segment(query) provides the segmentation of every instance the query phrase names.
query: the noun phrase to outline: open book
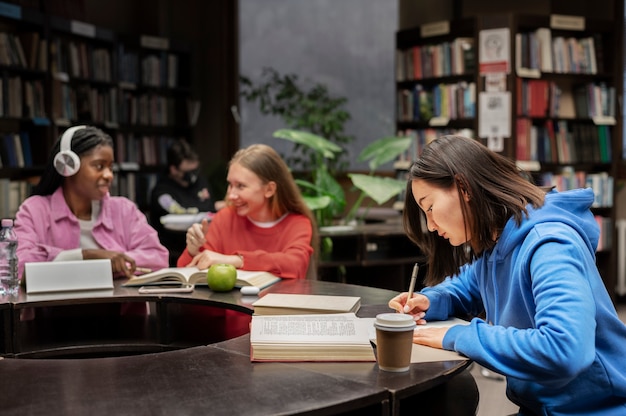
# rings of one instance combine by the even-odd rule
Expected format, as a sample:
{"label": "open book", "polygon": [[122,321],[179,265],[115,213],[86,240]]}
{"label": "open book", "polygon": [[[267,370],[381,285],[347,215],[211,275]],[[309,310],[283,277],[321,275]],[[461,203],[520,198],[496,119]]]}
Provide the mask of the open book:
{"label": "open book", "polygon": [[357,312],[360,307],[360,297],[350,296],[316,295],[298,294],[269,293],[259,299],[252,304],[255,315],[286,315],[309,314],[323,314]]}
{"label": "open book", "polygon": [[251,350],[250,356],[253,361],[375,361],[375,356],[370,340],[370,321],[356,317],[354,313],[344,314],[286,315],[265,316],[253,315],[250,334]]}
{"label": "open book", "polygon": [[[195,267],[174,267],[170,268],[165,268],[139,276],[134,276],[121,286],[138,286],[154,284],[181,283],[186,283],[196,285],[207,285],[207,269],[201,270]],[[271,285],[281,280],[280,278],[268,272],[262,271],[249,271],[237,269],[237,274],[236,287],[251,286],[255,286],[262,289]]]}

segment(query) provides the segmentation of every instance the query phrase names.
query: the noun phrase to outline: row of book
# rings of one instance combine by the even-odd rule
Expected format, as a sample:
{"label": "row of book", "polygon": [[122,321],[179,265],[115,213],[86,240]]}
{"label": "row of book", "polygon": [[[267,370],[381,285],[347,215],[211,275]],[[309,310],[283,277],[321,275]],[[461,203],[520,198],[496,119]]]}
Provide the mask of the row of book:
{"label": "row of book", "polygon": [[124,196],[135,202],[138,207],[143,210],[148,208],[150,203],[150,194],[158,179],[158,174],[152,173],[125,171],[118,171],[115,175],[110,191],[110,195],[120,196]]}
{"label": "row of book", "polygon": [[133,85],[139,85],[141,84],[149,86],[175,88],[179,86],[179,59],[177,55],[166,51],[154,52],[142,57],[135,50],[126,48],[123,44],[117,47],[118,67],[118,77],[119,81]]}
{"label": "row of book", "polygon": [[26,62],[25,66],[22,61],[20,67],[38,71],[47,71],[49,66],[48,61],[48,40],[42,37],[39,32],[34,31],[32,32],[21,32],[16,36],[20,43],[15,42],[18,48],[21,46]]}
{"label": "row of book", "polygon": [[25,80],[18,76],[5,76],[0,78],[0,117],[27,118],[46,118],[44,98],[44,91],[42,81],[34,80]]}
{"label": "row of book", "polygon": [[531,119],[520,117],[516,119],[516,159],[524,161],[534,161],[563,164],[574,163],[610,163],[612,158],[611,135],[610,126],[571,122],[564,120],[546,120],[540,124],[535,124]]}
{"label": "row of book", "polygon": [[547,28],[539,28],[534,31],[517,33],[515,37],[516,64],[518,68],[535,70],[543,72],[568,73],[596,74],[603,71],[602,59],[597,59],[602,57],[601,42],[598,36],[572,37],[557,36],[553,38],[551,30]]}
{"label": "row of book", "polygon": [[473,118],[476,113],[476,85],[472,82],[461,82],[450,84],[438,84],[429,88],[417,83],[412,89],[399,89],[397,93],[397,109],[398,121],[428,121],[434,117],[440,117],[447,120],[466,119]]}
{"label": "row of book", "polygon": [[22,68],[28,68],[28,64],[25,52],[23,48],[19,37],[12,33],[0,32],[0,65],[7,66],[14,66]]}
{"label": "row of book", "polygon": [[115,135],[115,158],[118,163],[123,164],[131,163],[138,167],[139,165],[150,166],[167,165],[167,148],[177,138],[169,136],[150,136],[146,135],[138,137],[128,134],[119,133]]}
{"label": "row of book", "polygon": [[396,81],[420,80],[418,79],[457,75],[471,74],[475,71],[476,63],[476,55],[475,51],[474,38],[466,37],[459,37],[450,42],[446,41],[438,44],[422,45],[417,45],[405,50],[396,50]]}
{"label": "row of book", "polygon": [[53,84],[52,118],[59,124],[68,124],[59,120],[71,121],[76,120],[87,121],[112,125],[124,124],[129,125],[162,126],[187,125],[191,120],[178,119],[181,114],[180,109],[185,109],[185,102],[178,102],[178,98],[149,93],[138,94],[133,90],[120,89],[116,87],[95,87],[89,84],[83,84],[73,85],[56,80]]}
{"label": "row of book", "polygon": [[591,188],[594,192],[594,198],[593,207],[612,207],[614,200],[613,190],[614,178],[606,172],[589,173],[581,170],[576,170],[571,166],[564,166],[558,173],[550,172],[541,172],[536,180],[538,185],[547,186],[554,186],[559,192],[573,189],[586,188]]}
{"label": "row of book", "polygon": [[0,138],[0,168],[9,168],[7,167],[18,168],[29,167],[33,166],[32,147],[29,133],[24,131],[20,133],[4,133]]}
{"label": "row of book", "polygon": [[75,78],[91,79],[99,81],[110,82],[113,80],[111,70],[112,66],[110,49],[100,47],[96,47],[89,43],[63,39],[56,36],[50,43],[50,56],[52,72],[56,74],[63,73]]}
{"label": "row of book", "polygon": [[423,129],[408,129],[397,131],[397,137],[411,137],[412,139],[410,147],[406,151],[399,155],[394,164],[394,169],[399,170],[405,170],[409,168],[412,162],[420,156],[425,146],[441,135],[459,135],[472,138],[475,138],[475,132],[470,129],[432,128],[427,128]]}
{"label": "row of book", "polygon": [[[57,37],[50,43],[51,61],[52,72],[66,74],[70,77],[109,82],[114,80],[112,68],[112,48],[96,47],[86,42],[79,42],[71,40],[67,40]],[[162,51],[149,54],[140,58],[139,54],[125,49],[121,45],[118,49],[119,63],[117,73],[119,81],[135,85],[141,84],[146,86],[174,88],[178,86],[178,55]]]}
{"label": "row of book", "polygon": [[615,117],[616,100],[616,91],[614,87],[608,86],[605,82],[589,83],[568,89],[563,89],[555,82],[539,79],[516,78],[517,95],[516,110],[518,116],[537,117],[583,118],[599,119]]}
{"label": "row of book", "polygon": [[17,211],[22,201],[30,195],[33,186],[29,181],[21,180],[17,181],[6,178],[0,178],[0,218],[14,218]]}
{"label": "row of book", "polygon": [[185,125],[188,120],[177,120],[177,108],[180,103],[173,97],[167,97],[154,94],[143,94],[137,95],[131,92],[124,91],[119,102],[119,112],[120,122],[130,125],[163,126]]}

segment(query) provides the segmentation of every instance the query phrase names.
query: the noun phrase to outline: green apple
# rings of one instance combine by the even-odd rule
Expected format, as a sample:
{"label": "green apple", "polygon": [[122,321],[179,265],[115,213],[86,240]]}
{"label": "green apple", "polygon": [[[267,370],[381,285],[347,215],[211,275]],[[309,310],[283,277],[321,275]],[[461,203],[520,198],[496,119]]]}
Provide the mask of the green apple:
{"label": "green apple", "polygon": [[207,272],[207,282],[210,289],[217,292],[224,292],[232,290],[235,286],[237,275],[237,270],[233,265],[227,264],[215,264],[210,266]]}

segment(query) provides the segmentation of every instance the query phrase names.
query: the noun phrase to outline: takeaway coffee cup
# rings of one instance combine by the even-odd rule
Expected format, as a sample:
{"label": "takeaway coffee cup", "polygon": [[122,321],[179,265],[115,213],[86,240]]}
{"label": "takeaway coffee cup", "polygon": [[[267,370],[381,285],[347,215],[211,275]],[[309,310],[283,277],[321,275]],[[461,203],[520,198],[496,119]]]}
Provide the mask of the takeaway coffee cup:
{"label": "takeaway coffee cup", "polygon": [[378,365],[381,370],[393,372],[401,372],[408,371],[410,364],[412,345],[413,332],[416,325],[411,315],[395,313],[386,313],[377,315],[374,325],[376,330],[376,339],[377,359]]}

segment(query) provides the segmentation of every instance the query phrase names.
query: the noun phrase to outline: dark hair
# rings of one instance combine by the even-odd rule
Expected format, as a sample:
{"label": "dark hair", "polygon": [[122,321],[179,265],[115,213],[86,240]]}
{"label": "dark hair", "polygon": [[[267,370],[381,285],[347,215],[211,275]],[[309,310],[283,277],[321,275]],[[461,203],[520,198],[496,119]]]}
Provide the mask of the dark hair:
{"label": "dark hair", "polygon": [[[109,146],[113,148],[113,141],[110,136],[98,128],[91,126],[87,126],[86,128],[75,131],[70,144],[70,149],[80,157],[90,153],[98,146]],[[61,134],[52,148],[46,166],[38,184],[33,188],[32,195],[50,195],[56,191],[63,183],[64,177],[58,173],[54,165],[54,159],[56,155],[60,150]]]}
{"label": "dark hair", "polygon": [[278,218],[287,212],[297,213],[307,216],[310,220],[313,231],[311,244],[318,253],[318,238],[316,222],[313,214],[306,204],[297,185],[294,180],[291,172],[286,164],[280,156],[272,147],[262,144],[254,144],[248,147],[238,150],[232,158],[229,164],[237,163],[254,173],[265,183],[272,181],[276,183],[276,193],[271,197],[270,204],[271,210]]}
{"label": "dark hair", "polygon": [[194,151],[190,144],[184,139],[178,139],[171,143],[167,150],[167,157],[168,169],[170,165],[178,168],[184,160],[197,161],[199,160],[198,154]]}
{"label": "dark hair", "polygon": [[[436,139],[426,147],[420,157],[412,165],[409,173],[403,218],[404,228],[409,238],[418,245],[427,257],[428,269],[425,284],[430,285],[438,283],[446,277],[458,274],[461,266],[476,259],[486,250],[491,249],[497,243],[493,238],[499,236],[509,218],[513,217],[519,225],[527,211],[526,207],[529,203],[538,208],[543,205],[545,192],[524,178],[513,161],[492,151],[476,140],[462,136],[448,135]],[[467,244],[455,247],[435,232],[428,232],[425,214],[415,201],[412,191],[412,180],[423,180],[441,189],[456,187],[461,201],[462,215],[471,232],[471,238]],[[470,202],[464,202],[463,193],[469,196]]]}

